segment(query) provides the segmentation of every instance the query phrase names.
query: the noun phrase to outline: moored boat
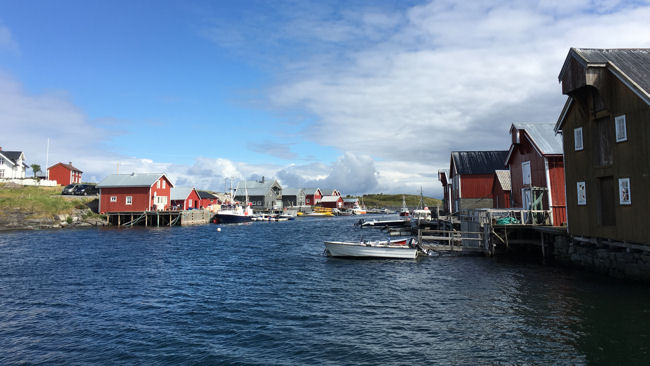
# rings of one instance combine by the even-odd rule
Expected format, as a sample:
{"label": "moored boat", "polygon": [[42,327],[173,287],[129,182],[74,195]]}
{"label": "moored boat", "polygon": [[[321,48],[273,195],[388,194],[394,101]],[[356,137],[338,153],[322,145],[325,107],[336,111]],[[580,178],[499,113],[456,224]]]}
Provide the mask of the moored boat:
{"label": "moored boat", "polygon": [[403,217],[406,217],[410,215],[408,207],[406,205],[405,201],[405,197],[403,194],[403,200],[402,207],[400,210],[399,215]]}
{"label": "moored boat", "polygon": [[371,258],[415,259],[422,253],[417,245],[412,244],[412,239],[396,239],[398,240],[380,241],[368,241],[352,242],[330,241],[325,241],[325,251],[329,256],[336,257]]}
{"label": "moored boat", "polygon": [[247,190],[245,187],[246,193],[245,195],[246,199],[245,205],[243,208],[240,202],[234,201],[235,194],[232,187],[232,180],[231,183],[231,199],[233,202],[227,205],[223,205],[221,209],[212,217],[211,222],[218,224],[243,223],[252,221],[254,214],[251,203],[248,202],[248,195]]}

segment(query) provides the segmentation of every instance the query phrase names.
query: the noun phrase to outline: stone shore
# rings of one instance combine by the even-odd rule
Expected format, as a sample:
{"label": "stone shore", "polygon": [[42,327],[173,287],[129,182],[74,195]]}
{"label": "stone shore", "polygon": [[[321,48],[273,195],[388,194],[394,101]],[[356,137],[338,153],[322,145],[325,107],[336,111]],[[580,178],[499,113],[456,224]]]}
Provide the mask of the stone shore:
{"label": "stone shore", "polygon": [[76,209],[70,214],[60,214],[49,217],[33,218],[31,213],[18,210],[9,210],[0,214],[0,231],[29,230],[57,229],[68,228],[76,228],[102,226],[108,225],[105,220],[92,215],[91,209],[86,208],[84,209]]}

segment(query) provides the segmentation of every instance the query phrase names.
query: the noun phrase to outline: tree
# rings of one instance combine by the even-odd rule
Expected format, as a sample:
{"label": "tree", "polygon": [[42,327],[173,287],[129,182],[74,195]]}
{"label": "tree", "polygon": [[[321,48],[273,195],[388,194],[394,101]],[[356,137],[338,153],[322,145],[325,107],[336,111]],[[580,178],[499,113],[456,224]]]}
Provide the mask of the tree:
{"label": "tree", "polygon": [[41,172],[41,168],[39,164],[31,164],[30,166],[33,171],[34,178],[38,174],[36,173]]}

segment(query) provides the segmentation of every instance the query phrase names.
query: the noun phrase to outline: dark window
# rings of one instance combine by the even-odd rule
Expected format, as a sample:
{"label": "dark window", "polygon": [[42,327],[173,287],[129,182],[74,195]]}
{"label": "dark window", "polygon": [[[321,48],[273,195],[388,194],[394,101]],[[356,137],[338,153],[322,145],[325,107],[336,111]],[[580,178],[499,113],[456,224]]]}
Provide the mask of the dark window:
{"label": "dark window", "polygon": [[593,161],[595,166],[608,166],[613,164],[613,151],[612,147],[614,140],[613,135],[614,137],[613,125],[610,121],[609,116],[604,118],[601,118],[594,121],[594,128],[592,129],[593,155]]}
{"label": "dark window", "polygon": [[613,177],[609,176],[610,177],[603,177],[598,179],[599,198],[598,203],[598,211],[599,215],[598,220],[599,224],[605,226],[611,226],[616,225],[615,206],[616,208],[616,189]]}

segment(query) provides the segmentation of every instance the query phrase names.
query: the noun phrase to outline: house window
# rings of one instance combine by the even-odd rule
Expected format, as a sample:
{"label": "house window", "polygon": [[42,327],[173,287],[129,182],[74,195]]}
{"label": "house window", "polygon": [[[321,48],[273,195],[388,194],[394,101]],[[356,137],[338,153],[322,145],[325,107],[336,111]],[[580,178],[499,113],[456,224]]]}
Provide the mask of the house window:
{"label": "house window", "polygon": [[310,203],[310,199],[308,197],[306,200],[307,205],[308,204]]}
{"label": "house window", "polygon": [[126,196],[126,205],[131,205],[132,203],[132,196]]}
{"label": "house window", "polygon": [[631,205],[630,179],[628,178],[621,178],[618,180],[619,186],[619,199],[620,205]]}
{"label": "house window", "polygon": [[577,182],[577,204],[580,205],[586,205],[586,188],[584,180],[579,182]]}
{"label": "house window", "polygon": [[4,165],[4,159],[2,158],[0,158],[0,165]]}
{"label": "house window", "polygon": [[0,170],[0,178],[3,178],[4,176],[4,170]]}
{"label": "house window", "polygon": [[575,151],[579,151],[583,150],[583,133],[582,126],[578,128],[574,129],[574,141]]}
{"label": "house window", "polygon": [[530,185],[531,183],[531,176],[530,161],[525,161],[527,162],[522,162],[522,180],[523,185]]}
{"label": "house window", "polygon": [[117,196],[111,196],[110,198],[110,202],[117,202]]}
{"label": "house window", "polygon": [[158,182],[157,180],[157,189],[160,189],[161,185],[160,179]]}
{"label": "house window", "polygon": [[625,115],[623,115],[615,117],[616,138],[616,142],[622,142],[627,141],[626,120],[626,119]]}
{"label": "house window", "polygon": [[166,186],[166,184],[164,180],[162,180],[162,188],[164,189]]}
{"label": "house window", "polygon": [[188,199],[188,207],[192,207],[193,203],[192,199]]}

